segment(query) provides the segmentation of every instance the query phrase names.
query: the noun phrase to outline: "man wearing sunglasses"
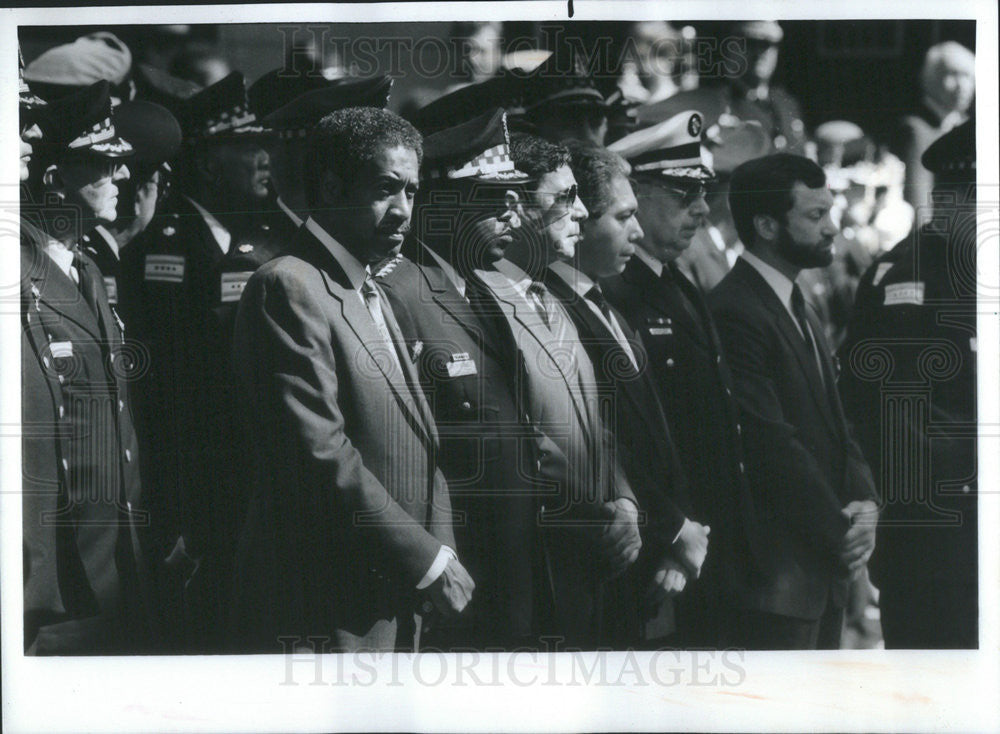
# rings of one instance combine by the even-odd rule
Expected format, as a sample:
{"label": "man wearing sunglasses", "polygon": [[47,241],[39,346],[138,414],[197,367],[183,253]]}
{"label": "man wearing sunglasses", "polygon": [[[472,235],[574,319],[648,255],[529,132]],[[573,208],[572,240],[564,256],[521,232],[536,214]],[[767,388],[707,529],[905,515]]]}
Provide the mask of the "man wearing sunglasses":
{"label": "man wearing sunglasses", "polygon": [[527,134],[512,136],[512,153],[515,165],[538,181],[529,195],[523,221],[504,257],[491,269],[476,270],[476,278],[483,287],[482,309],[516,354],[513,373],[524,418],[533,432],[531,478],[536,492],[537,520],[547,586],[545,596],[552,600],[539,629],[546,636],[556,636],[567,646],[589,649],[613,641],[609,634],[614,615],[610,613],[611,580],[623,574],[637,558],[641,544],[638,527],[638,508],[630,486],[615,460],[610,432],[601,416],[594,368],[569,313],[543,282],[548,264],[573,258],[588,212],[579,198],[568,149]]}
{"label": "man wearing sunglasses", "polygon": [[718,598],[739,596],[739,565],[746,554],[739,544],[737,504],[746,494],[739,426],[729,373],[715,328],[700,291],[680,271],[675,263],[707,216],[705,185],[714,175],[701,144],[702,116],[689,110],[635,132],[608,147],[630,161],[638,204],[637,217],[644,234],[622,274],[602,281],[608,301],[621,312],[643,341],[671,432],[690,485],[690,497],[694,515],[711,528],[712,553],[707,556],[696,584],[690,570],[685,593],[677,602],[677,627],[684,632],[684,645],[716,645],[718,640]]}

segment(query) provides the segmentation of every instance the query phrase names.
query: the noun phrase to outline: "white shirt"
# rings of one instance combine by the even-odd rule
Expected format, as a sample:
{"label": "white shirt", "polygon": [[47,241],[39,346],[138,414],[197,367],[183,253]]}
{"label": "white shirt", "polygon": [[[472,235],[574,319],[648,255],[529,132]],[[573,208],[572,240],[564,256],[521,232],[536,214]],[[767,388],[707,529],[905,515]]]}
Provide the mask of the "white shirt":
{"label": "white shirt", "polygon": [[550,263],[549,268],[572,289],[578,296],[584,300],[588,307],[610,331],[628,356],[634,368],[638,371],[638,363],[632,350],[631,346],[613,313],[610,314],[610,320],[601,310],[587,295],[596,284],[589,276],[566,263],[561,261]]}
{"label": "white shirt", "polygon": [[46,244],[42,245],[42,249],[65,275],[78,285],[80,281],[78,272],[73,263],[74,259],[74,253],[70,250],[61,242],[50,238]]}
{"label": "white shirt", "polygon": [[229,251],[231,240],[231,234],[215,217],[198,203],[189,197],[184,196],[195,208],[203,218],[213,236],[221,250],[225,255]]}
{"label": "white shirt", "polygon": [[775,293],[783,305],[801,334],[802,330],[792,307],[792,297],[794,282],[782,273],[756,256],[751,251],[747,250],[742,253],[741,258],[754,268],[764,279]]}
{"label": "white shirt", "polygon": [[[495,269],[506,277],[521,297],[538,313],[537,307],[535,302],[528,292],[528,289],[534,281],[529,275],[518,266],[506,259],[501,259],[494,264]],[[540,317],[545,315],[539,313]]]}
{"label": "white shirt", "polygon": [[[362,263],[311,217],[305,221],[305,226],[328,250],[344,271],[352,287],[356,292],[363,306],[368,309],[361,288],[366,279],[370,277],[370,268]],[[421,590],[431,585],[444,571],[450,559],[457,559],[457,553],[451,548],[442,544],[433,562],[415,588]]]}

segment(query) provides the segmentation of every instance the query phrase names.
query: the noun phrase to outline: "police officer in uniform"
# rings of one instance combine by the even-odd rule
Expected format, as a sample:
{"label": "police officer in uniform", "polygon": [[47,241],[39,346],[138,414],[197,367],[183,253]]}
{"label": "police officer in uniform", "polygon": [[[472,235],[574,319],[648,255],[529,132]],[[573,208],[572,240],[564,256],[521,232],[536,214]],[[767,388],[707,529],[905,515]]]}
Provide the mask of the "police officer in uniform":
{"label": "police officer in uniform", "polygon": [[842,370],[839,386],[846,412],[855,422],[859,441],[873,470],[881,495],[878,543],[869,565],[873,582],[880,590],[881,621],[886,648],[978,648],[978,567],[976,359],[976,166],[974,122],[969,120],[938,139],[923,155],[922,164],[935,176],[935,206],[933,219],[877,260],[862,277],[846,340],[840,351]]}
{"label": "police officer in uniform", "polygon": [[678,628],[687,631],[689,645],[715,645],[718,641],[717,615],[721,604],[738,604],[748,556],[741,504],[748,498],[737,412],[729,373],[715,327],[700,290],[681,273],[674,261],[687,247],[708,211],[704,194],[704,184],[714,176],[700,143],[704,124],[700,113],[689,110],[625,137],[608,147],[631,162],[638,203],[637,217],[645,234],[622,274],[602,281],[607,300],[620,311],[643,341],[670,429],[690,483],[690,496],[695,514],[711,527],[712,552],[707,556],[699,583],[689,586],[678,609]]}
{"label": "police officer in uniform", "polygon": [[535,529],[536,499],[532,493],[530,442],[520,437],[524,429],[514,391],[513,349],[478,311],[481,291],[471,284],[475,269],[489,267],[502,256],[515,228],[520,226],[519,211],[531,179],[516,169],[510,157],[505,113],[497,108],[466,123],[428,136],[424,143],[423,184],[418,195],[415,218],[419,235],[404,245],[404,253],[384,266],[378,276],[395,313],[431,407],[440,438],[439,462],[448,484],[453,509],[462,518],[455,521],[456,549],[476,582],[476,595],[461,616],[447,624],[441,623],[428,630],[424,638],[431,646],[511,649],[536,645],[547,603]]}
{"label": "police officer in uniform", "polygon": [[119,133],[133,145],[135,151],[129,162],[130,178],[119,184],[117,216],[114,222],[98,224],[83,237],[81,244],[84,251],[99,267],[110,306],[115,308],[126,324],[130,321],[129,315],[122,305],[129,302],[129,298],[120,296],[123,287],[127,290],[129,286],[122,277],[121,254],[151,222],[162,194],[167,189],[170,172],[169,162],[178,151],[181,143],[181,129],[175,117],[164,107],[146,101],[132,101],[115,108],[113,121]]}
{"label": "police officer in uniform", "polygon": [[178,188],[169,208],[135,242],[124,265],[136,283],[135,332],[151,352],[152,367],[137,389],[143,392],[143,428],[153,457],[150,481],[155,483],[157,554],[162,567],[162,604],[179,636],[170,643],[178,648],[213,649],[219,642],[228,561],[234,549],[240,502],[234,495],[244,450],[235,418],[228,329],[223,328],[215,309],[238,299],[250,273],[228,267],[226,263],[260,248],[272,247],[271,226],[261,210],[268,193],[268,157],[262,142],[267,133],[248,107],[242,74],[235,72],[177,105],[186,143],[178,162]]}
{"label": "police officer in uniform", "polygon": [[24,651],[34,655],[108,654],[144,651],[149,642],[149,611],[144,599],[144,573],[137,529],[149,522],[141,503],[138,449],[125,385],[141,357],[124,341],[121,325],[110,308],[95,264],[78,249],[79,234],[96,220],[114,220],[115,183],[129,176],[122,160],[133,151],[130,144],[118,136],[112,123],[108,83],[100,82],[47,107],[39,122],[48,147],[40,154],[46,167],[39,186],[22,204],[21,280],[22,356],[24,615]]}

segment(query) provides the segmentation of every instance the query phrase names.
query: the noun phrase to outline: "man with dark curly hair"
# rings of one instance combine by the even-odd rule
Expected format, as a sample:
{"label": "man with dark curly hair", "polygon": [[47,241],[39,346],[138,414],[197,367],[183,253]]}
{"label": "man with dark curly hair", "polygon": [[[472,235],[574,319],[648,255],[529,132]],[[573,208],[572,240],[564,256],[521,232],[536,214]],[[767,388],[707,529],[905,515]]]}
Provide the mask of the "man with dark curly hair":
{"label": "man with dark curly hair", "polygon": [[255,447],[253,494],[237,555],[233,624],[240,650],[288,651],[320,641],[322,651],[416,649],[421,629],[418,611],[457,615],[470,600],[474,583],[456,556],[448,489],[436,462],[438,432],[389,303],[372,276],[372,265],[397,252],[409,227],[423,149],[419,132],[395,114],[376,108],[349,108],[326,115],[311,134],[305,179],[311,215],[283,255],[261,267],[249,280],[238,310],[234,344],[240,396]]}

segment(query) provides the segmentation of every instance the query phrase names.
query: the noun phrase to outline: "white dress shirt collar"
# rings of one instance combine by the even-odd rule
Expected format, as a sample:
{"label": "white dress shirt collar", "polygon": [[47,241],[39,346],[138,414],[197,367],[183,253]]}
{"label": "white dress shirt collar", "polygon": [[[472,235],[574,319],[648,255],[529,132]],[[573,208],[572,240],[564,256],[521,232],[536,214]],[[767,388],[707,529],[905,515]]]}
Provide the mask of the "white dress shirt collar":
{"label": "white dress shirt collar", "polygon": [[651,255],[640,246],[636,248],[634,256],[649,267],[658,278],[662,276],[664,265],[661,261]]}
{"label": "white dress shirt collar", "polygon": [[494,264],[495,269],[507,278],[521,297],[534,307],[534,300],[528,296],[528,288],[534,281],[523,269],[506,259],[501,259]]}
{"label": "white dress shirt collar", "polygon": [[78,283],[78,276],[74,278],[73,271],[75,270],[74,261],[74,252],[68,248],[65,244],[52,238],[47,238],[48,241],[41,245],[42,249],[65,275],[76,283]]}
{"label": "white dress shirt collar", "polygon": [[228,253],[231,241],[231,234],[215,217],[197,202],[189,197],[184,197],[192,204],[202,217],[211,232],[219,247],[224,254]]}
{"label": "white dress shirt collar", "polygon": [[370,269],[345,248],[311,217],[305,221],[305,228],[314,235],[328,250],[338,262],[346,274],[353,288],[360,293],[363,284],[370,273]]}
{"label": "white dress shirt collar", "polygon": [[758,272],[764,279],[775,293],[790,315],[794,323],[798,324],[792,308],[792,295],[794,282],[782,273],[756,256],[750,250],[746,250],[739,256]]}

